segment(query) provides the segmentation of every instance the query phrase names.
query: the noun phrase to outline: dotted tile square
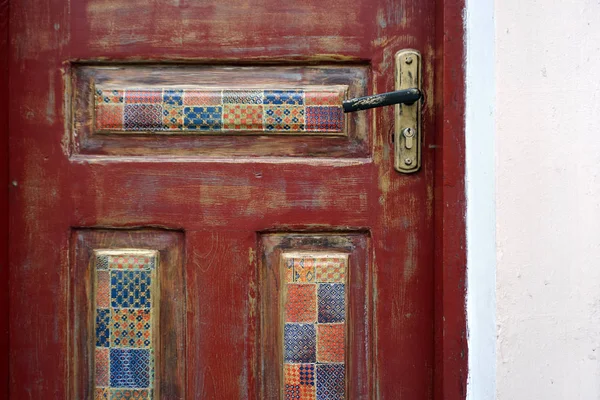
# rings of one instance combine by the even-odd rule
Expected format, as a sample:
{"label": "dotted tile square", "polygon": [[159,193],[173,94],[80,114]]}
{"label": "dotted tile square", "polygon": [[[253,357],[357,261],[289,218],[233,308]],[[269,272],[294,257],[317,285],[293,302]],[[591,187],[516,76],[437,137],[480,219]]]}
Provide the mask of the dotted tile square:
{"label": "dotted tile square", "polygon": [[345,322],[345,284],[335,283],[337,284],[332,284],[320,283],[318,289],[318,323],[328,323]]}
{"label": "dotted tile square", "polygon": [[162,103],[162,90],[140,90],[130,89],[125,91],[125,104],[158,104]]}
{"label": "dotted tile square", "polygon": [[285,322],[295,322],[312,323],[316,322],[317,316],[316,293],[317,284],[297,284],[295,285],[287,285],[287,290],[285,308]]}
{"label": "dotted tile square", "polygon": [[317,399],[330,400],[345,400],[345,368],[344,364],[319,364],[316,366],[317,370]]}
{"label": "dotted tile square", "polygon": [[223,129],[230,130],[261,131],[263,127],[263,105],[233,104],[225,104],[223,107]]}
{"label": "dotted tile square", "polygon": [[123,126],[124,116],[124,108],[122,104],[118,104],[114,105],[110,104],[102,104],[96,107],[96,112],[95,119],[96,129],[101,130],[121,130]]}
{"label": "dotted tile square", "polygon": [[125,90],[109,89],[104,90],[102,89],[96,89],[95,98],[96,104],[102,103],[114,105],[115,104],[119,104],[124,102],[124,96]]}
{"label": "dotted tile square", "polygon": [[96,347],[108,347],[109,345],[110,329],[109,331],[110,321],[110,309],[97,309],[96,316],[96,326],[95,330],[96,338]]}
{"label": "dotted tile square", "polygon": [[316,372],[315,368],[315,364],[285,364],[284,366],[285,374],[284,372],[285,398],[288,399],[299,399],[303,400],[316,398],[316,393],[315,376]]}
{"label": "dotted tile square", "polygon": [[289,384],[285,384],[285,399],[288,400],[294,400],[301,399],[300,394],[300,386],[298,385]]}
{"label": "dotted tile square", "polygon": [[309,131],[332,132],[338,132],[343,130],[343,113],[342,108],[337,107],[306,106],[306,130]]}
{"label": "dotted tile square", "polygon": [[317,362],[322,363],[344,363],[345,339],[345,324],[319,324],[317,327]]}
{"label": "dotted tile square", "polygon": [[222,94],[220,90],[203,91],[201,90],[186,90],[184,94],[183,101],[183,105],[208,106],[213,106],[222,105]]}
{"label": "dotted tile square", "polygon": [[316,335],[315,326],[311,324],[294,324],[286,323],[284,329],[285,362],[292,363],[314,363],[316,359]]}
{"label": "dotted tile square", "polygon": [[148,388],[150,384],[150,350],[144,349],[124,349],[110,348],[110,383],[111,387],[124,388]]}
{"label": "dotted tile square", "polygon": [[151,307],[151,302],[150,293],[151,275],[149,271],[111,270],[111,307],[128,308],[132,308]]}
{"label": "dotted tile square", "polygon": [[158,104],[126,104],[124,110],[124,129],[130,131],[151,131],[159,129],[162,125],[162,105]]}
{"label": "dotted tile square", "polygon": [[166,89],[164,90],[163,91],[163,101],[164,105],[173,106],[182,106],[183,104],[183,100],[184,94],[183,90],[170,90]]}
{"label": "dotted tile square", "polygon": [[183,129],[183,125],[184,117],[183,119],[184,110],[183,106],[172,106],[164,105],[163,108],[163,129],[169,131],[178,131]]}
{"label": "dotted tile square", "polygon": [[303,90],[264,90],[264,104],[275,105],[304,105],[304,94]]}
{"label": "dotted tile square", "polygon": [[285,384],[296,385],[302,385],[315,386],[315,364],[285,364],[284,368],[284,372]]}
{"label": "dotted tile square", "polygon": [[314,386],[300,385],[300,399],[303,400],[316,400],[316,386]]}
{"label": "dotted tile square", "polygon": [[346,259],[340,258],[321,258],[316,261],[316,278],[318,282],[335,282],[344,283],[346,278]]}
{"label": "dotted tile square", "polygon": [[97,387],[105,387],[109,386],[109,354],[110,350],[107,348],[96,348],[95,353],[95,381]]}
{"label": "dotted tile square", "polygon": [[273,106],[265,106],[264,115],[265,130],[290,131],[298,132],[304,130],[305,122],[305,108],[298,106]]}
{"label": "dotted tile square", "polygon": [[150,309],[114,309],[111,318],[111,347],[127,347],[146,348],[150,346],[151,342],[151,320]]}
{"label": "dotted tile square", "polygon": [[222,128],[222,106],[199,106],[197,107],[184,107],[184,130],[195,130],[218,131]]}

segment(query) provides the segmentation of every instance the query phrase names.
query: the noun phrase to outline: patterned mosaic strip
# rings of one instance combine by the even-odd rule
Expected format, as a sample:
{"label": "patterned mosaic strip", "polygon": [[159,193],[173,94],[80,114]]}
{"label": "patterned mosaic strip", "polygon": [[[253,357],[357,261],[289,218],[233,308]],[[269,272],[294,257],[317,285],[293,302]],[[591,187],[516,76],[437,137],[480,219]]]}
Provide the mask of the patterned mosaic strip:
{"label": "patterned mosaic strip", "polygon": [[309,255],[284,255],[283,264],[286,284],[284,299],[284,389],[285,399],[306,400],[345,400],[345,348],[346,326],[346,298],[345,294],[348,256],[344,254],[311,254]]}
{"label": "patterned mosaic strip", "polygon": [[344,129],[344,117],[341,104],[344,97],[343,91],[336,89],[305,89],[265,90],[235,89],[223,90],[207,89],[110,89],[96,87],[95,92],[95,127],[98,132],[126,133],[130,132],[197,133],[215,133],[226,131],[277,133],[341,133]]}
{"label": "patterned mosaic strip", "polygon": [[95,399],[152,399],[154,380],[154,357],[153,338],[156,333],[154,317],[156,289],[157,252],[144,250],[96,250],[95,255],[95,295],[96,301],[95,338]]}

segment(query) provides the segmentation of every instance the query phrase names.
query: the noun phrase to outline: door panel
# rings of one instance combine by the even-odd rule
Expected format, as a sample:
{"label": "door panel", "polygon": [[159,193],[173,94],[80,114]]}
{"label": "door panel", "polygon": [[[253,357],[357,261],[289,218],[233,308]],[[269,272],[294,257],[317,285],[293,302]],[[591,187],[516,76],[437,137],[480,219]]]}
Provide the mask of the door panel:
{"label": "door panel", "polygon": [[371,276],[369,253],[370,247],[367,233],[272,233],[260,235],[261,265],[260,269],[261,295],[260,313],[262,317],[260,334],[261,398],[308,398],[369,398],[372,391],[372,331]]}
{"label": "door panel", "polygon": [[73,399],[101,399],[124,398],[128,395],[138,398],[182,398],[185,392],[185,341],[181,340],[185,335],[185,286],[183,273],[184,237],[181,232],[161,230],[130,230],[76,229],[71,236],[72,278],[72,315],[73,360],[71,374],[73,378]]}
{"label": "door panel", "polygon": [[[433,391],[433,273],[432,269],[433,131],[433,43],[434,2],[365,0],[342,3],[307,0],[290,3],[269,0],[218,2],[94,0],[71,2],[58,0],[42,3],[22,1],[11,3],[11,175],[18,187],[12,192],[11,285],[11,395],[15,398],[84,398],[92,391],[101,362],[95,359],[98,319],[97,304],[95,256],[158,251],[155,293],[159,300],[152,332],[160,342],[155,359],[155,395],[164,399],[187,398],[228,399],[283,398],[287,390],[309,390],[285,375],[308,363],[316,398],[346,398],[429,399]],[[158,91],[219,89],[223,106],[224,90],[271,90],[313,90],[340,86],[346,97],[394,90],[394,54],[405,47],[421,51],[424,65],[423,161],[420,173],[402,176],[393,170],[394,106],[343,116],[343,130],[286,133],[287,129],[236,131],[157,133],[158,122],[141,119],[143,129],[121,130],[99,125],[94,89]],[[302,283],[315,292],[315,313],[310,302],[289,300],[295,281],[286,281],[285,260],[323,262],[329,257],[346,260],[344,279]],[[309,350],[293,357],[286,331],[316,332]],[[337,318],[318,320],[320,299],[330,299],[338,310]],[[344,295],[324,293],[344,285]],[[178,255],[165,265],[164,251]]]}
{"label": "door panel", "polygon": [[75,155],[165,155],[197,158],[278,156],[355,158],[368,157],[372,148],[366,113],[342,114],[341,103],[344,98],[365,95],[368,78],[368,68],[364,65],[343,66],[339,64],[301,67],[278,66],[244,67],[226,66],[97,66],[77,65],[73,67],[70,85],[73,91],[70,109],[73,113],[72,150]]}

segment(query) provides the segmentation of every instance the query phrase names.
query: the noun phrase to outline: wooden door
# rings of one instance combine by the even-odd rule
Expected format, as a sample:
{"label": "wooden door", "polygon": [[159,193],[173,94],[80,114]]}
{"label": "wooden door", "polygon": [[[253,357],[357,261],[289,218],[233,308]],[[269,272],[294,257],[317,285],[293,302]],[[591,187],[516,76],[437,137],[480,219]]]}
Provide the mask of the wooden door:
{"label": "wooden door", "polygon": [[[437,113],[435,59],[439,41],[434,28],[442,10],[432,1],[355,0],[351,2],[295,1],[134,1],[130,0],[34,1],[11,1],[10,93],[11,207],[11,398],[315,399],[431,399],[434,393],[435,333],[442,314],[435,312],[434,231],[434,156]],[[421,171],[408,176],[393,171],[394,107],[342,115],[340,103],[345,98],[394,90],[394,53],[405,48],[418,49],[423,56],[423,158]]]}

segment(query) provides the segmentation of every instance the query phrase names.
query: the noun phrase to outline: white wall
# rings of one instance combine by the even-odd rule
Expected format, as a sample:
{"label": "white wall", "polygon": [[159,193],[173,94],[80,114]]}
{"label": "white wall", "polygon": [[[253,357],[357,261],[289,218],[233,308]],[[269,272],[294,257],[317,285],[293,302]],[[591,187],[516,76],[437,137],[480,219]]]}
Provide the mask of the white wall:
{"label": "white wall", "polygon": [[467,0],[465,17],[466,39],[466,115],[465,132],[466,136],[467,242],[467,287],[467,312],[469,328],[468,342],[469,352],[469,372],[467,396],[468,400],[491,400],[495,398],[496,364],[495,334],[496,330],[495,310],[496,270],[495,215],[495,166],[494,162],[495,140],[495,121],[494,117],[495,89],[495,61],[494,0]]}
{"label": "white wall", "polygon": [[[496,192],[497,284],[496,289],[497,331],[496,396],[500,400],[533,399],[600,399],[600,0],[496,0],[495,5],[496,33],[496,116]],[[477,285],[477,281],[469,281],[469,286]]]}

